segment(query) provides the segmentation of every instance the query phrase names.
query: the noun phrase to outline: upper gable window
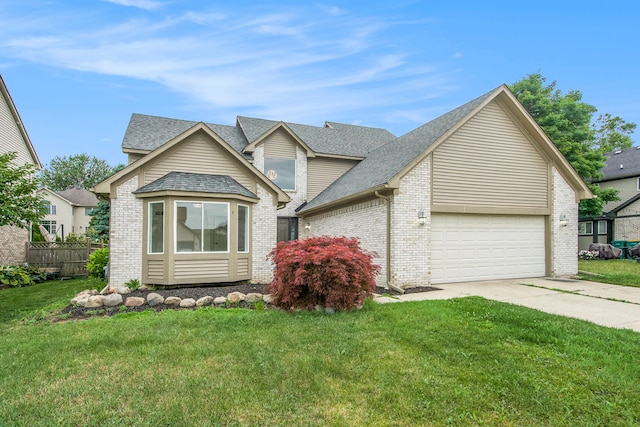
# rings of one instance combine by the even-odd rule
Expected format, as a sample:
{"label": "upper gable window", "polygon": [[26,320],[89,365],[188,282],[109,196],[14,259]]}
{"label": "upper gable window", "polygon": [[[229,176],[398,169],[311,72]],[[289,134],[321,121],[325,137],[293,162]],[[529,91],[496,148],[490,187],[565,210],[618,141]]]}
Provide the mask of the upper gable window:
{"label": "upper gable window", "polygon": [[637,179],[637,190],[640,191],[640,177],[638,178]]}
{"label": "upper gable window", "polygon": [[288,191],[295,191],[296,187],[295,178],[295,159],[289,159],[265,157],[264,162],[264,172],[266,176],[282,189]]}

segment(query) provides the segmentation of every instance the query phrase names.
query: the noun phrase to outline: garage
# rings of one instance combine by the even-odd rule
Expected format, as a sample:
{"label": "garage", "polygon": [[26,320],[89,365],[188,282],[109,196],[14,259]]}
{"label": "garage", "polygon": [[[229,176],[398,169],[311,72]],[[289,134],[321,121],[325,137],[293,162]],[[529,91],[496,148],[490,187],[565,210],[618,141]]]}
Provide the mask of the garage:
{"label": "garage", "polygon": [[546,271],[545,262],[545,216],[455,214],[432,214],[431,233],[431,282],[435,284],[483,280],[534,277],[544,276]]}

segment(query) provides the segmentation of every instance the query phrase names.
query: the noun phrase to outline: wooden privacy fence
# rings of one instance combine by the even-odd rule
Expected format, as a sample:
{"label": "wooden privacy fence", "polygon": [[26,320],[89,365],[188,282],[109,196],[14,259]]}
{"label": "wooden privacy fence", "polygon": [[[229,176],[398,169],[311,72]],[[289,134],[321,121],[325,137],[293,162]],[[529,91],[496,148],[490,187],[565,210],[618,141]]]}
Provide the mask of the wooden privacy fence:
{"label": "wooden privacy fence", "polygon": [[29,266],[52,272],[59,272],[61,276],[65,277],[84,276],[89,275],[86,266],[90,253],[100,248],[105,247],[107,245],[94,243],[93,244],[88,238],[86,242],[75,242],[71,243],[63,242],[27,242],[27,259]]}

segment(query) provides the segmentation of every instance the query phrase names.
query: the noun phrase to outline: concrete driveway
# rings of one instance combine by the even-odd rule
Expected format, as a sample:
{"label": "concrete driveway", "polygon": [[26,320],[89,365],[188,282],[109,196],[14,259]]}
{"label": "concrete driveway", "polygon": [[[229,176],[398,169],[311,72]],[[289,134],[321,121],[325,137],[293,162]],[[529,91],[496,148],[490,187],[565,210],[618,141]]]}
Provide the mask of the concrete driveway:
{"label": "concrete driveway", "polygon": [[523,306],[554,314],[585,320],[604,326],[631,329],[640,333],[640,288],[619,286],[587,281],[561,278],[531,278],[527,279],[514,279],[435,285],[441,290],[409,294],[392,297],[375,296],[374,300],[380,303],[457,298],[471,296],[479,296],[489,299]]}

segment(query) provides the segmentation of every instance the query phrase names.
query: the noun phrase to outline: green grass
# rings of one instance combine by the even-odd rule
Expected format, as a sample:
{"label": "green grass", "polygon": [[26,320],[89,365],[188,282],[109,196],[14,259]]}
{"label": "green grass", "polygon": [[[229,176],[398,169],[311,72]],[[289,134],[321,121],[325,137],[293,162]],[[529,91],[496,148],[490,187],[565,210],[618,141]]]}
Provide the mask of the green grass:
{"label": "green grass", "polygon": [[11,320],[22,318],[28,315],[35,316],[46,313],[54,309],[63,307],[69,304],[70,299],[74,297],[77,293],[85,289],[95,289],[100,290],[104,287],[106,282],[100,279],[90,278],[88,279],[60,280],[53,280],[26,287],[5,289],[0,291],[0,324],[4,323]]}
{"label": "green grass", "polygon": [[[0,425],[23,426],[60,425],[140,426],[153,425],[194,425],[415,426],[470,425],[513,426],[638,425],[640,410],[640,333],[604,327],[479,298],[377,305],[370,303],[353,313],[292,313],[209,308],[192,311],[148,312],[54,324],[33,324],[7,319],[0,326]],[[19,311],[31,314],[33,306]],[[52,304],[41,295],[43,305]],[[40,289],[59,290],[47,285]],[[0,291],[3,302],[7,291]]]}
{"label": "green grass", "polygon": [[593,275],[580,274],[578,275],[581,279],[613,284],[629,286],[640,287],[640,262],[633,260],[585,260],[579,259],[578,266],[579,270],[597,274]]}

